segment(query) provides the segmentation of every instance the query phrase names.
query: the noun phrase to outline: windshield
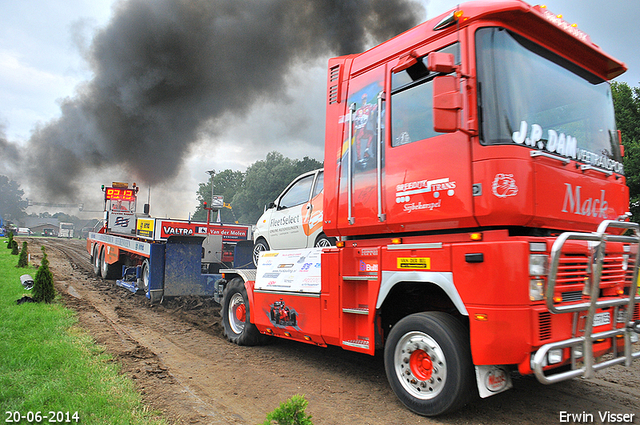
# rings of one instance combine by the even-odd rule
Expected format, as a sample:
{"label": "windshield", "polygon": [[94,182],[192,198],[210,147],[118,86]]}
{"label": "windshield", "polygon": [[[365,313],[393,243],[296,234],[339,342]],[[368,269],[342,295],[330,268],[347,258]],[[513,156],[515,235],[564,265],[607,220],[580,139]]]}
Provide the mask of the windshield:
{"label": "windshield", "polygon": [[623,173],[614,116],[611,91],[608,83],[510,31],[500,28],[482,28],[476,33],[479,104],[482,143],[486,145],[505,144],[519,144],[617,172]]}

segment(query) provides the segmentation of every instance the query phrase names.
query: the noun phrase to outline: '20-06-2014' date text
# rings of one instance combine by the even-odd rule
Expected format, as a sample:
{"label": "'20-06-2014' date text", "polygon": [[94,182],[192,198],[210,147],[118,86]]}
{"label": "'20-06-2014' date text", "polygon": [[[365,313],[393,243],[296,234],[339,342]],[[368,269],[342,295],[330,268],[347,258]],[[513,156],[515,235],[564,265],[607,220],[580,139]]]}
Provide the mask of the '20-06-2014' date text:
{"label": "'20-06-2014' date text", "polygon": [[5,423],[20,423],[21,421],[25,421],[29,423],[78,423],[80,419],[78,412],[60,411],[50,411],[46,412],[36,411],[37,412],[29,411],[25,413],[17,411],[5,411]]}

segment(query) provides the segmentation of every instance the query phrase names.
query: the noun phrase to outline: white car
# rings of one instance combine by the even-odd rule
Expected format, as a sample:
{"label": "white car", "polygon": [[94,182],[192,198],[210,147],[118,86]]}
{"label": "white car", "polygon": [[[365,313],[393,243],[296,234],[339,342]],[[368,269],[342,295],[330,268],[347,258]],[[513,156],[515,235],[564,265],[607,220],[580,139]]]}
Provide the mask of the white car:
{"label": "white car", "polygon": [[275,201],[269,205],[263,215],[258,220],[254,234],[253,262],[257,266],[261,252],[269,250],[298,249],[313,247],[326,247],[335,245],[336,238],[328,237],[323,233],[323,170],[319,169],[301,175],[294,179]]}

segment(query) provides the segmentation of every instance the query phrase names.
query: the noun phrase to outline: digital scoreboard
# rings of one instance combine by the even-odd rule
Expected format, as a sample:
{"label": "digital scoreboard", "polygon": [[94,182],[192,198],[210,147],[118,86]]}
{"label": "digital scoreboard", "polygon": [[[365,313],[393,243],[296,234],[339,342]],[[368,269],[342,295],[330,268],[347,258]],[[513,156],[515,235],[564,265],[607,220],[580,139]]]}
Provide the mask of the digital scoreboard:
{"label": "digital scoreboard", "polygon": [[136,197],[136,193],[135,189],[122,188],[110,187],[106,187],[105,190],[105,199],[115,201],[135,201]]}

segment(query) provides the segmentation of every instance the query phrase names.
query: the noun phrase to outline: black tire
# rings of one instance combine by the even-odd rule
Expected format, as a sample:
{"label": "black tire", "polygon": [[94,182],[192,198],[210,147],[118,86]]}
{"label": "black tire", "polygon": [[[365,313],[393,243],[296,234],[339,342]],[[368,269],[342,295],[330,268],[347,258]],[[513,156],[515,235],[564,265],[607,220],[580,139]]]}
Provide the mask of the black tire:
{"label": "black tire", "polygon": [[322,233],[318,237],[315,242],[314,247],[319,247],[321,248],[335,246],[336,242],[336,238],[332,237],[329,237]]}
{"label": "black tire", "polygon": [[141,268],[141,272],[139,282],[139,286],[138,286],[141,291],[146,294],[148,292],[149,288],[149,280],[150,276],[149,274],[150,270],[149,265],[149,260],[145,259],[142,264]]}
{"label": "black tire", "polygon": [[384,352],[385,370],[391,387],[396,395],[405,406],[416,413],[425,416],[435,416],[454,411],[469,401],[475,387],[474,369],[472,363],[467,329],[451,315],[440,312],[415,313],[402,319],[393,327],[386,341]]}
{"label": "black tire", "polygon": [[96,244],[94,246],[92,259],[93,271],[94,275],[100,277],[101,275],[100,251],[99,250],[100,246]]}
{"label": "black tire", "polygon": [[119,262],[111,264],[107,264],[105,256],[106,256],[106,247],[103,247],[101,251],[100,258],[100,271],[102,278],[107,280],[111,280],[115,279],[121,275],[121,267]]}
{"label": "black tire", "polygon": [[222,314],[224,330],[226,336],[229,341],[238,345],[242,345],[251,346],[264,344],[268,338],[268,336],[261,334],[256,327],[250,320],[250,313],[247,292],[242,279],[237,277],[229,282],[225,287],[223,293]]}
{"label": "black tire", "polygon": [[265,239],[259,238],[254,245],[253,252],[253,262],[255,267],[259,266],[258,265],[258,262],[260,255],[261,252],[270,250],[270,248],[268,244]]}
{"label": "black tire", "polygon": [[149,298],[150,302],[152,305],[156,305],[162,303],[164,298],[163,296],[163,292],[161,291],[150,291],[149,294]]}

